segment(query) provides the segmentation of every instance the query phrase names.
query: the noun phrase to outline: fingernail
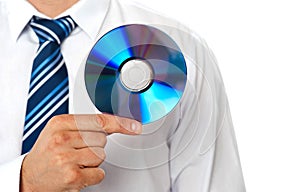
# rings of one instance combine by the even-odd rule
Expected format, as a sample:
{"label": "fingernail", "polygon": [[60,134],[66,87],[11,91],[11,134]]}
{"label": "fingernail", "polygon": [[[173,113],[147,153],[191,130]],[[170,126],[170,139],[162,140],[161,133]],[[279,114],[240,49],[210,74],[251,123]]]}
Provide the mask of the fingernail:
{"label": "fingernail", "polygon": [[131,122],[131,128],[130,126],[131,131],[138,134],[142,132],[142,125],[141,124],[137,122],[133,122],[132,124]]}

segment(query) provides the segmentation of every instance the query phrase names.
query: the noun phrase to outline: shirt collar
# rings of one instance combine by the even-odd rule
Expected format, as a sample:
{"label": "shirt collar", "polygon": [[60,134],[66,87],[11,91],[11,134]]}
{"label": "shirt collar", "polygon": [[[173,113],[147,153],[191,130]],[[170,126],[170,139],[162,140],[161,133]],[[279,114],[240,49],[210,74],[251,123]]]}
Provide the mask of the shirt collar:
{"label": "shirt collar", "polygon": [[12,38],[16,41],[25,27],[28,23],[32,17],[34,15],[38,14],[38,12],[31,4],[24,0],[9,0],[11,1],[7,1],[8,16],[8,20]]}
{"label": "shirt collar", "polygon": [[[109,7],[110,0],[81,0],[69,9],[57,17],[58,18],[63,16],[70,15],[77,24],[91,39],[95,39],[101,26],[103,22]],[[16,41],[32,17],[34,15],[45,18],[48,17],[39,12],[26,0],[9,0],[7,6],[8,4],[8,19],[11,32],[12,38]]]}

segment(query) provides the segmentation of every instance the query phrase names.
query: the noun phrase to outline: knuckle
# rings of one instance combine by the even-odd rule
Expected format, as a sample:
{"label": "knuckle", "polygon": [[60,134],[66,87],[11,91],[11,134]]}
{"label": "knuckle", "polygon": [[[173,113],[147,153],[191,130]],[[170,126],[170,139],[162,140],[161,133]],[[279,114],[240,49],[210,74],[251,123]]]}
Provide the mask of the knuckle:
{"label": "knuckle", "polygon": [[57,132],[53,134],[52,139],[54,143],[54,144],[59,145],[65,144],[67,142],[71,139],[71,137],[67,132],[59,131],[61,132]]}
{"label": "knuckle", "polygon": [[64,176],[64,183],[68,185],[74,185],[78,183],[81,179],[81,175],[79,170],[75,168],[67,168],[66,172]]}
{"label": "knuckle", "polygon": [[62,117],[60,114],[59,116],[55,116],[51,118],[48,122],[49,125],[51,126],[55,126],[60,123],[61,123],[62,119]]}
{"label": "knuckle", "polygon": [[71,116],[72,115],[65,114],[61,114],[63,115],[58,115],[53,117],[48,121],[48,125],[50,125],[52,127],[56,127],[60,125],[64,122],[70,120]]}
{"label": "knuckle", "polygon": [[100,114],[102,115],[98,115],[99,121],[100,124],[102,128],[106,127],[107,125],[108,120],[107,119],[106,114]]}
{"label": "knuckle", "polygon": [[61,131],[57,131],[53,133],[49,138],[48,145],[47,144],[47,149],[52,150],[50,151],[54,151],[58,148],[65,145],[67,143],[72,139],[70,134],[67,132]]}
{"label": "knuckle", "polygon": [[116,117],[117,121],[117,124],[120,128],[123,124],[124,125],[128,123],[128,119],[121,117]]}
{"label": "knuckle", "polygon": [[109,134],[119,132],[119,131],[122,127],[121,124],[123,124],[119,121],[122,121],[122,117],[121,119],[120,117],[107,114],[103,114],[105,115],[100,116],[102,123],[103,127],[102,125],[104,131]]}
{"label": "knuckle", "polygon": [[60,167],[64,166],[64,165],[68,164],[68,163],[70,159],[68,154],[66,153],[62,153],[58,154],[53,158],[54,164]]}

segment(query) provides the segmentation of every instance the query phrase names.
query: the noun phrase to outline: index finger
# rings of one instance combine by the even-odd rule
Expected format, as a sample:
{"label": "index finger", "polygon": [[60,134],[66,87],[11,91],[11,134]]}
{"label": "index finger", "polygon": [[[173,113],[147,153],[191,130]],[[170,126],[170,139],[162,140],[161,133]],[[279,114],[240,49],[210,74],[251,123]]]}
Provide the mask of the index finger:
{"label": "index finger", "polygon": [[64,114],[66,115],[59,115],[52,118],[49,122],[49,124],[55,127],[62,129],[73,131],[91,131],[89,132],[98,131],[96,132],[102,131],[108,134],[117,133],[132,135],[140,134],[142,131],[142,125],[138,121],[126,118],[111,115],[107,114],[87,115],[70,115]]}

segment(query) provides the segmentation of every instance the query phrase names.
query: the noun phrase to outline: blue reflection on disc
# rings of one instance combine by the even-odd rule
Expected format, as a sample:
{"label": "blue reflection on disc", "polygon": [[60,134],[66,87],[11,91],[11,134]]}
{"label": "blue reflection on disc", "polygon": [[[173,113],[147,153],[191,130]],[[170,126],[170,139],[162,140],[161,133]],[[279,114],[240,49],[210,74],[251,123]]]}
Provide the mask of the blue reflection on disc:
{"label": "blue reflection on disc", "polygon": [[159,119],[164,116],[168,113],[175,107],[179,100],[182,95],[182,92],[174,89],[166,84],[157,82],[154,82],[151,87],[151,88],[144,92],[140,94],[141,111],[142,115],[142,122],[153,122]]}

